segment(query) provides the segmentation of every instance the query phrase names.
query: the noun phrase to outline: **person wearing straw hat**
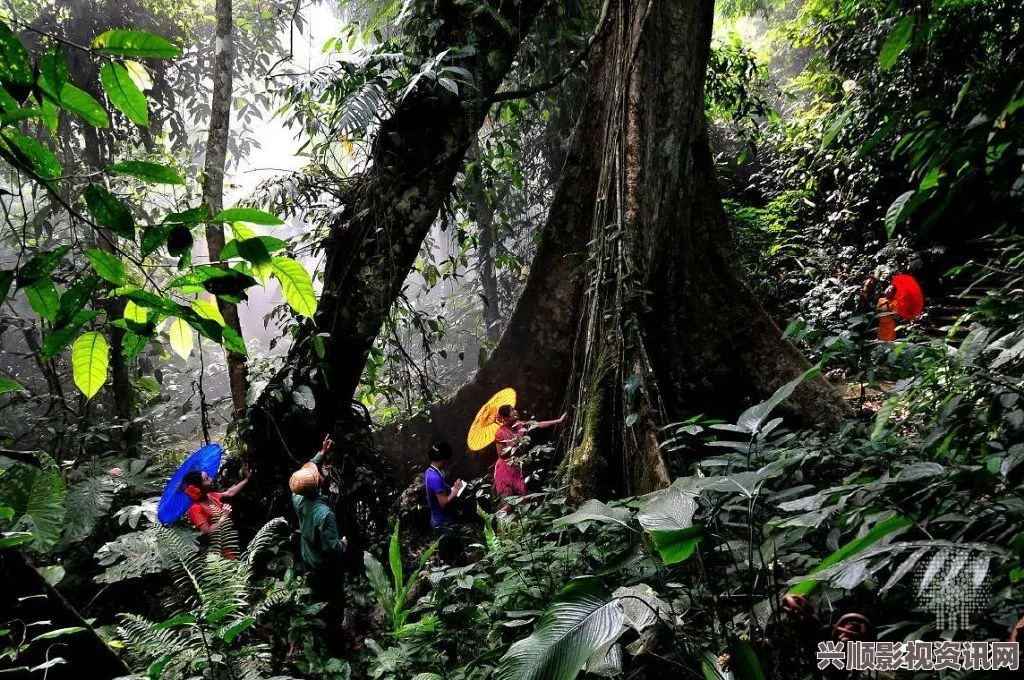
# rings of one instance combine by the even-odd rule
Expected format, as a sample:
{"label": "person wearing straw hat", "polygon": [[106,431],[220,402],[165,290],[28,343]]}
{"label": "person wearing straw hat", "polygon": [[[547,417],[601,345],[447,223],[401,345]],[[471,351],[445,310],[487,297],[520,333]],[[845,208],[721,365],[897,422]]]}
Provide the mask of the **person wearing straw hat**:
{"label": "person wearing straw hat", "polygon": [[327,497],[323,492],[328,479],[322,468],[329,456],[333,442],[328,434],[324,439],[321,451],[291,476],[289,486],[293,494],[293,505],[299,520],[302,559],[310,571],[308,581],[315,600],[327,603],[324,613],[328,632],[327,642],[330,649],[337,652],[335,640],[344,616],[344,596],[343,581],[339,572],[341,558],[347,551],[347,538],[339,535],[336,517]]}

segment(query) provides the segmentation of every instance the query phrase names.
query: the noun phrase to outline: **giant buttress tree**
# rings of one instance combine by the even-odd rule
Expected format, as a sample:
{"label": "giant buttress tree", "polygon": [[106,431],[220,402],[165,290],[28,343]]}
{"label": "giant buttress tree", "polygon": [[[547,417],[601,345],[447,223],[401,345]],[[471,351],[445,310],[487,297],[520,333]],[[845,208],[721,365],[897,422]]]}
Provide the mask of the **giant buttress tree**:
{"label": "giant buttress tree", "polygon": [[[539,415],[555,414],[566,402],[575,408],[572,444],[566,468],[578,497],[644,492],[667,482],[667,473],[657,447],[656,427],[698,413],[732,417],[810,367],[761,308],[746,285],[719,196],[706,129],[703,89],[711,37],[713,2],[620,2],[611,3],[607,25],[590,57],[588,95],[529,281],[496,351],[473,380],[427,414],[380,433],[381,447],[399,469],[414,469],[430,439],[462,440],[477,407],[495,390],[510,385],[520,391],[520,403]],[[838,423],[843,412],[840,398],[822,378],[801,385],[787,406],[789,415],[802,422]],[[467,475],[485,470],[493,455],[470,458]]]}

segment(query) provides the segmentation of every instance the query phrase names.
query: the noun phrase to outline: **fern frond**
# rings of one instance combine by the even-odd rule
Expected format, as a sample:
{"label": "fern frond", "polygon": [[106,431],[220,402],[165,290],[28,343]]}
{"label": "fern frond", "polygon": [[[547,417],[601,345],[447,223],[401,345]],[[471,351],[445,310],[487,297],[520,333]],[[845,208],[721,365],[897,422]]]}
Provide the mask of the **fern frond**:
{"label": "fern frond", "polygon": [[67,522],[61,537],[62,542],[69,543],[84,539],[92,533],[98,521],[109,512],[118,483],[108,474],[101,474],[80,481],[69,488],[66,501]]}
{"label": "fern frond", "polygon": [[285,518],[278,517],[267,522],[256,534],[250,542],[243,557],[250,565],[264,551],[275,545],[280,545],[285,539],[290,528]]}
{"label": "fern frond", "polygon": [[209,534],[210,540],[210,550],[221,555],[237,555],[239,551],[239,544],[237,530],[232,520],[228,517],[218,525],[216,530]]}

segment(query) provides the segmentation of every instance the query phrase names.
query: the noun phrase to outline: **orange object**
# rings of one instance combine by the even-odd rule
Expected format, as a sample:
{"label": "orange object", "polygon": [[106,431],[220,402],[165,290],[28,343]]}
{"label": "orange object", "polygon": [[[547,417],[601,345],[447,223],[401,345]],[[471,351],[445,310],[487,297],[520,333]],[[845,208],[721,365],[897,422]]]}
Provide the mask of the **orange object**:
{"label": "orange object", "polygon": [[476,416],[467,435],[467,446],[472,451],[479,451],[484,449],[494,442],[495,435],[501,425],[497,421],[498,409],[504,405],[514,406],[516,402],[516,392],[511,388],[505,388],[497,393],[481,407]]}
{"label": "orange object", "polygon": [[879,316],[878,341],[892,342],[896,342],[896,320],[894,314],[891,312],[890,301],[886,296],[879,299],[876,310]]}

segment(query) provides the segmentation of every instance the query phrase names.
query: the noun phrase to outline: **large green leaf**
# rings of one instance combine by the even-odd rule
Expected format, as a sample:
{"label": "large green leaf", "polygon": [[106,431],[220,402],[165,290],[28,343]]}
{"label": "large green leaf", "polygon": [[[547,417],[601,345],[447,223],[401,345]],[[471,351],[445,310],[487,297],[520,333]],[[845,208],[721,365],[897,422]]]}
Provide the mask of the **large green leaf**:
{"label": "large green leaf", "polygon": [[103,186],[98,184],[92,184],[86,188],[84,195],[88,209],[99,224],[108,228],[119,236],[131,240],[135,238],[135,223],[130,211],[120,200]]}
{"label": "large green leaf", "polygon": [[404,604],[404,580],[399,529],[399,522],[396,520],[389,547],[389,562],[392,573],[396,595],[396,600],[394,604],[394,610],[396,611]]}
{"label": "large green leaf", "polygon": [[637,518],[640,524],[651,536],[664,564],[675,564],[686,560],[695,552],[696,548],[704,538],[703,527],[694,524],[693,519],[698,506],[695,494],[675,485],[642,497],[642,502],[637,514]]}
{"label": "large green leaf", "polygon": [[149,121],[147,100],[145,96],[139,89],[125,67],[117,63],[107,63],[100,72],[100,81],[112,105],[122,112],[133,122],[141,126],[148,126]]}
{"label": "large green leaf", "polygon": [[83,90],[70,83],[66,83],[61,90],[59,104],[61,108],[77,114],[86,122],[95,127],[104,128],[109,126],[109,119],[107,113],[99,102],[89,94]]}
{"label": "large green leaf", "polygon": [[27,51],[13,32],[6,23],[0,20],[0,82],[9,85],[28,87],[33,84],[33,67]]}
{"label": "large green leaf", "polygon": [[771,413],[784,401],[791,395],[800,384],[817,376],[820,371],[820,367],[813,367],[796,378],[779,387],[769,399],[753,406],[744,411],[737,420],[737,425],[744,431],[751,434],[757,432]]}
{"label": "large green leaf", "polygon": [[908,201],[914,197],[917,192],[914,190],[910,190],[897,197],[889,207],[886,212],[884,220],[887,234],[891,239],[897,225],[903,221],[909,216],[908,207]]}
{"label": "large green leaf", "polygon": [[92,398],[100,389],[106,381],[109,359],[109,349],[105,338],[98,332],[88,332],[79,337],[74,343],[72,349],[72,358],[73,376],[75,384],[88,399]]}
{"label": "large green leaf", "polygon": [[379,604],[390,614],[395,595],[394,588],[391,581],[385,572],[383,565],[369,552],[364,552],[364,566],[366,575],[376,598]]}
{"label": "large green leaf", "polygon": [[577,525],[584,522],[597,522],[606,523],[611,522],[627,526],[632,513],[628,508],[610,506],[596,499],[588,499],[574,512],[555,520],[555,526],[568,525]]}
{"label": "large green leaf", "polygon": [[912,14],[904,17],[894,25],[882,47],[879,57],[879,65],[882,70],[887,70],[893,66],[909,44],[914,25],[915,19]]}
{"label": "large green leaf", "polygon": [[61,175],[61,167],[56,157],[48,148],[36,140],[9,128],[5,128],[0,132],[16,160],[24,167],[29,169],[35,174],[44,179],[58,179]]}
{"label": "large green leaf", "polygon": [[55,46],[40,59],[39,66],[39,75],[38,82],[40,89],[54,101],[59,102],[61,93],[69,78],[69,73],[63,52],[59,46]]}
{"label": "large green leaf", "polygon": [[130,30],[108,30],[94,39],[93,47],[104,53],[122,56],[131,57],[172,58],[180,56],[180,49],[162,37],[142,31]]}
{"label": "large green leaf", "polygon": [[[809,572],[808,576],[821,572],[846,559],[861,552],[885,537],[910,527],[913,523],[909,518],[897,515],[875,525],[866,535],[848,542],[823,560],[820,564]],[[819,581],[813,578],[807,578],[790,589],[788,594],[799,595],[808,595],[816,589]]]}
{"label": "large green leaf", "polygon": [[49,455],[41,452],[37,454],[40,467],[17,462],[6,468],[0,478],[0,496],[4,504],[14,510],[14,519],[4,527],[5,531],[23,531],[31,533],[34,537],[33,548],[44,551],[53,546],[58,539],[64,525],[65,511],[64,501],[66,492],[65,485],[57,465]]}
{"label": "large green leaf", "polygon": [[17,270],[17,288],[23,288],[48,275],[54,270],[70,250],[70,246],[66,245],[50,251],[39,251],[24,265]]}
{"label": "large green leaf", "polygon": [[145,182],[155,184],[183,185],[185,181],[180,175],[171,168],[164,165],[142,161],[124,161],[107,166],[107,171],[116,174],[132,176]]}
{"label": "large green leaf", "polygon": [[272,259],[271,264],[275,278],[279,281],[285,298],[289,305],[297,314],[310,318],[314,317],[317,306],[317,302],[311,279],[305,268],[298,262],[289,258],[276,257]]}
{"label": "large green leaf", "polygon": [[85,306],[92,298],[95,291],[99,284],[100,279],[95,276],[85,276],[77,281],[61,295],[58,314],[55,325],[62,326],[70,322]]}
{"label": "large green leaf", "polygon": [[577,677],[583,665],[598,650],[607,646],[621,634],[624,619],[620,603],[610,595],[598,579],[590,576],[572,580],[558,595],[541,617],[532,636],[515,643],[501,660],[494,676],[495,680],[571,680]]}
{"label": "large green leaf", "polygon": [[260,210],[244,208],[231,208],[220,212],[213,219],[214,221],[225,222],[247,222],[260,225],[273,226],[284,224],[282,220],[274,215]]}
{"label": "large green leaf", "polygon": [[755,651],[748,641],[736,638],[730,642],[730,666],[736,680],[766,680],[766,675]]}
{"label": "large green leaf", "polygon": [[119,286],[124,285],[126,280],[126,272],[124,264],[121,259],[112,253],[98,249],[91,249],[86,251],[86,256],[96,273],[108,281]]}
{"label": "large green leaf", "polygon": [[29,303],[33,310],[42,318],[52,323],[56,320],[59,309],[59,295],[52,280],[47,276],[38,280],[24,289]]}
{"label": "large green leaf", "polygon": [[80,311],[66,324],[47,334],[42,343],[43,357],[48,360],[56,356],[70,344],[72,340],[87,323],[102,313],[94,310],[92,311]]}

